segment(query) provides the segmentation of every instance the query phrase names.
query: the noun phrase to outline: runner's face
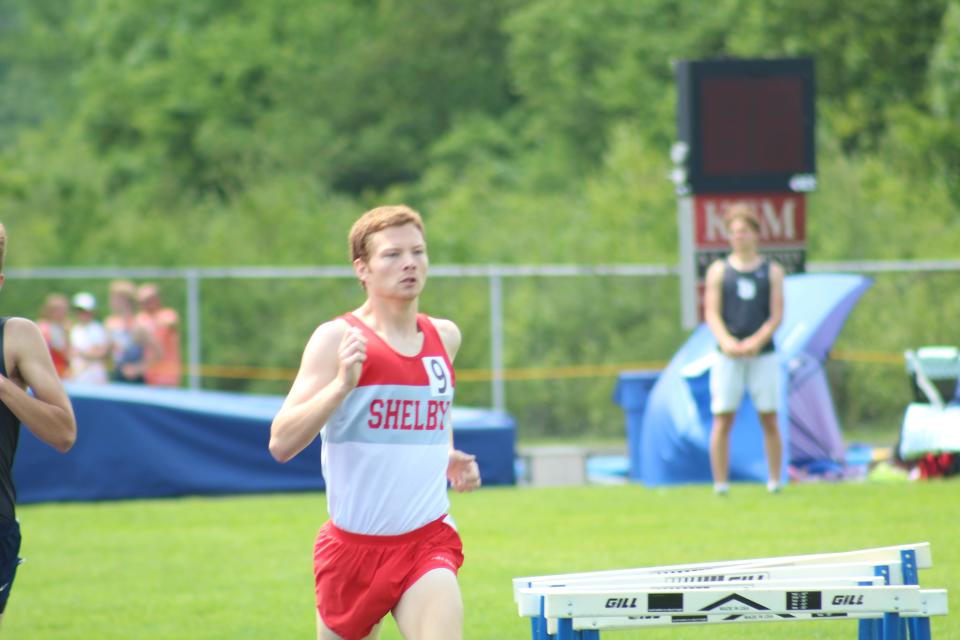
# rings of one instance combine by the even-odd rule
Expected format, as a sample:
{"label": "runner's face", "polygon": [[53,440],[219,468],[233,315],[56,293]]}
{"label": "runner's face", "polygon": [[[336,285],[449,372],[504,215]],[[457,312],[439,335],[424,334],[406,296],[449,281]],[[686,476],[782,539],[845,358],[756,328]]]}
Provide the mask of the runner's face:
{"label": "runner's face", "polygon": [[409,300],[415,299],[421,292],[426,280],[428,261],[425,239],[419,229],[411,224],[401,226],[390,227],[369,236],[370,256],[366,263],[359,263],[360,275],[369,293]]}

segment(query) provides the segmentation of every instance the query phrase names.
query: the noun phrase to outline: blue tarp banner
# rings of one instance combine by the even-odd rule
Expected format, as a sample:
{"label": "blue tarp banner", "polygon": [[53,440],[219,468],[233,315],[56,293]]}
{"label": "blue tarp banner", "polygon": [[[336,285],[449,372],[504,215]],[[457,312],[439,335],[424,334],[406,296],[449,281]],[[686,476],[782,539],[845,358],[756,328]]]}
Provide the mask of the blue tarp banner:
{"label": "blue tarp banner", "polygon": [[[282,397],[116,385],[95,386],[67,385],[78,423],[78,439],[72,450],[64,456],[38,440],[24,427],[14,468],[19,503],[55,501],[119,499],[189,495],[322,490],[319,438],[286,465],[275,462],[267,450],[270,423],[282,403]],[[453,420],[456,447],[477,456],[484,485],[514,484],[515,424],[511,416],[487,410],[454,407]]]}

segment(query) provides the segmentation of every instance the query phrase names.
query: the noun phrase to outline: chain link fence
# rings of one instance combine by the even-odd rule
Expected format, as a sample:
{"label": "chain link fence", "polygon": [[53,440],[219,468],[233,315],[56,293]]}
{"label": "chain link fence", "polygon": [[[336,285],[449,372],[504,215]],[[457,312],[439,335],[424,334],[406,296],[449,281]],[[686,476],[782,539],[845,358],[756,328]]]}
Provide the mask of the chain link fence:
{"label": "chain link fence", "polygon": [[[662,368],[689,335],[681,326],[679,279],[675,267],[662,265],[578,265],[506,266],[433,266],[420,309],[458,322],[465,338],[457,359],[458,404],[506,409],[516,417],[521,438],[622,438],[624,417],[611,398],[620,371]],[[293,268],[153,269],[8,269],[2,300],[5,314],[36,317],[47,293],[94,292],[105,316],[109,281],[119,278],[159,283],[165,303],[180,312],[186,373],[184,384],[196,388],[282,394],[288,390],[307,339],[318,324],[361,304],[365,298],[349,266]],[[950,262],[809,263],[809,271],[866,273],[876,281],[851,314],[826,367],[842,425],[856,435],[876,431],[886,438],[897,431],[904,408],[912,397],[901,352],[927,344],[960,344],[956,320],[960,315],[960,261]]]}

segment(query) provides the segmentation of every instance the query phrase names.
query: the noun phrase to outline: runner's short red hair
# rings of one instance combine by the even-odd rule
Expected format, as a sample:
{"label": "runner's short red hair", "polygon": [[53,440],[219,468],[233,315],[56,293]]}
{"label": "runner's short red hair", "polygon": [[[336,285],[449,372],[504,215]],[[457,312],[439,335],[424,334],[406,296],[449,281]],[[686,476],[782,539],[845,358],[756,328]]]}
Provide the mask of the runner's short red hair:
{"label": "runner's short red hair", "polygon": [[369,257],[369,239],[373,234],[390,227],[412,224],[425,236],[424,227],[420,214],[406,205],[389,205],[375,208],[364,213],[354,224],[349,234],[349,241],[352,261],[360,260],[365,262]]}

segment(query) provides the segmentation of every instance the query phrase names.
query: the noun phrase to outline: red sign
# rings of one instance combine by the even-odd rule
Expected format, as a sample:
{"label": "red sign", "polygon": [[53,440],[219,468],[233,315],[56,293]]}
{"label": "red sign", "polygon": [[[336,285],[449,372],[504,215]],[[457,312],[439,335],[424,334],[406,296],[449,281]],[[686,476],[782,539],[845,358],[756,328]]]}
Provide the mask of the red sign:
{"label": "red sign", "polygon": [[744,203],[756,212],[761,222],[761,248],[803,248],[805,244],[805,198],[804,194],[785,193],[745,194],[694,195],[695,243],[697,249],[715,249],[730,250],[723,218],[727,209],[734,203]]}
{"label": "red sign", "polygon": [[693,196],[694,250],[698,283],[702,283],[706,270],[712,262],[727,255],[730,250],[728,237],[724,222],[724,215],[728,207],[735,203],[744,203],[753,208],[761,222],[760,252],[778,261],[784,268],[786,273],[804,272],[805,268],[805,223],[806,215],[804,194],[775,193],[771,194],[745,194],[697,195]]}

